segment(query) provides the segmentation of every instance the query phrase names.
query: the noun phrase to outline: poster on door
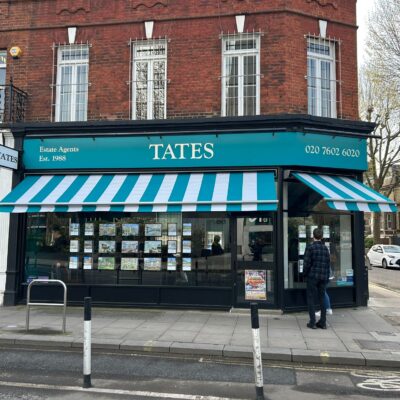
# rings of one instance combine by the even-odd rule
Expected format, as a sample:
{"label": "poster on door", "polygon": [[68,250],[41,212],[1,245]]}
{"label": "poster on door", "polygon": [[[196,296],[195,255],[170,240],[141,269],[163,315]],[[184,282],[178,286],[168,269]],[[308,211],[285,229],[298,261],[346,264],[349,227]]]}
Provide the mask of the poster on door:
{"label": "poster on door", "polygon": [[266,291],[266,270],[245,270],[245,300],[249,301],[254,300],[264,301],[267,300]]}

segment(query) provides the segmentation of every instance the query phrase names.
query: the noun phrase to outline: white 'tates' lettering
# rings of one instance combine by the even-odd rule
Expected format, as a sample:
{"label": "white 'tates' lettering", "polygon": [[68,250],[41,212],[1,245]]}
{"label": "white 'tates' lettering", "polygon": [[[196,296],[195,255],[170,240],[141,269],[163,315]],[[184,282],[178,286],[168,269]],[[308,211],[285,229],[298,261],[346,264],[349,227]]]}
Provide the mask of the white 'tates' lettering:
{"label": "white 'tates' lettering", "polygon": [[206,159],[210,159],[214,157],[214,143],[179,143],[175,144],[149,144],[149,150],[154,150],[152,160],[185,160],[189,159],[194,160]]}

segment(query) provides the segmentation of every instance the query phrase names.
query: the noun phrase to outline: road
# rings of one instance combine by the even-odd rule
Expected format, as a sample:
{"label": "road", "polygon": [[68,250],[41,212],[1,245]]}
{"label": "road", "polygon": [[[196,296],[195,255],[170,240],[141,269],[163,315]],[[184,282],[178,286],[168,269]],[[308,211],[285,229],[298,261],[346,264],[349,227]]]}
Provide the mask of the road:
{"label": "road", "polygon": [[[0,400],[7,400],[61,400],[149,399],[218,400],[255,398],[253,367],[249,362],[237,360],[223,360],[199,358],[181,358],[152,355],[94,353],[92,375],[93,389],[81,389],[82,357],[80,352],[71,350],[56,351],[52,350],[33,350],[0,348]],[[319,366],[270,363],[264,366],[264,375],[266,399],[277,400],[294,399],[299,400],[342,399],[351,397],[358,400],[378,398],[397,399],[400,391],[400,371],[395,372],[360,369],[360,370]]]}
{"label": "road", "polygon": [[385,269],[378,267],[373,267],[368,271],[369,275],[369,282],[378,285],[400,292],[400,269]]}

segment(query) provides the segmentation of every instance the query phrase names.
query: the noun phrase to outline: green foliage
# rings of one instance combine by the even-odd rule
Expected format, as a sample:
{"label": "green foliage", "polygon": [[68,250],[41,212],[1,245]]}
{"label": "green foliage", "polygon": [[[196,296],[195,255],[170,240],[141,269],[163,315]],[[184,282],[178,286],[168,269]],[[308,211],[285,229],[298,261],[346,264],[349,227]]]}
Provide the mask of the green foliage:
{"label": "green foliage", "polygon": [[367,249],[371,248],[374,244],[374,239],[371,237],[366,237],[364,240],[366,250]]}

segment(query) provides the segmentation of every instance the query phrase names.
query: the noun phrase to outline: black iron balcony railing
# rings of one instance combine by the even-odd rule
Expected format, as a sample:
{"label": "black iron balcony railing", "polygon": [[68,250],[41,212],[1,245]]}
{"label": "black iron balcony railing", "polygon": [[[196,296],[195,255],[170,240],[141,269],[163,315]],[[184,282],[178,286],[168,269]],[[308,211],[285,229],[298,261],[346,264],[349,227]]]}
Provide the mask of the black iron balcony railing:
{"label": "black iron balcony railing", "polygon": [[27,93],[11,84],[6,85],[0,85],[0,123],[4,123],[23,122],[25,118],[25,114],[27,101]]}

